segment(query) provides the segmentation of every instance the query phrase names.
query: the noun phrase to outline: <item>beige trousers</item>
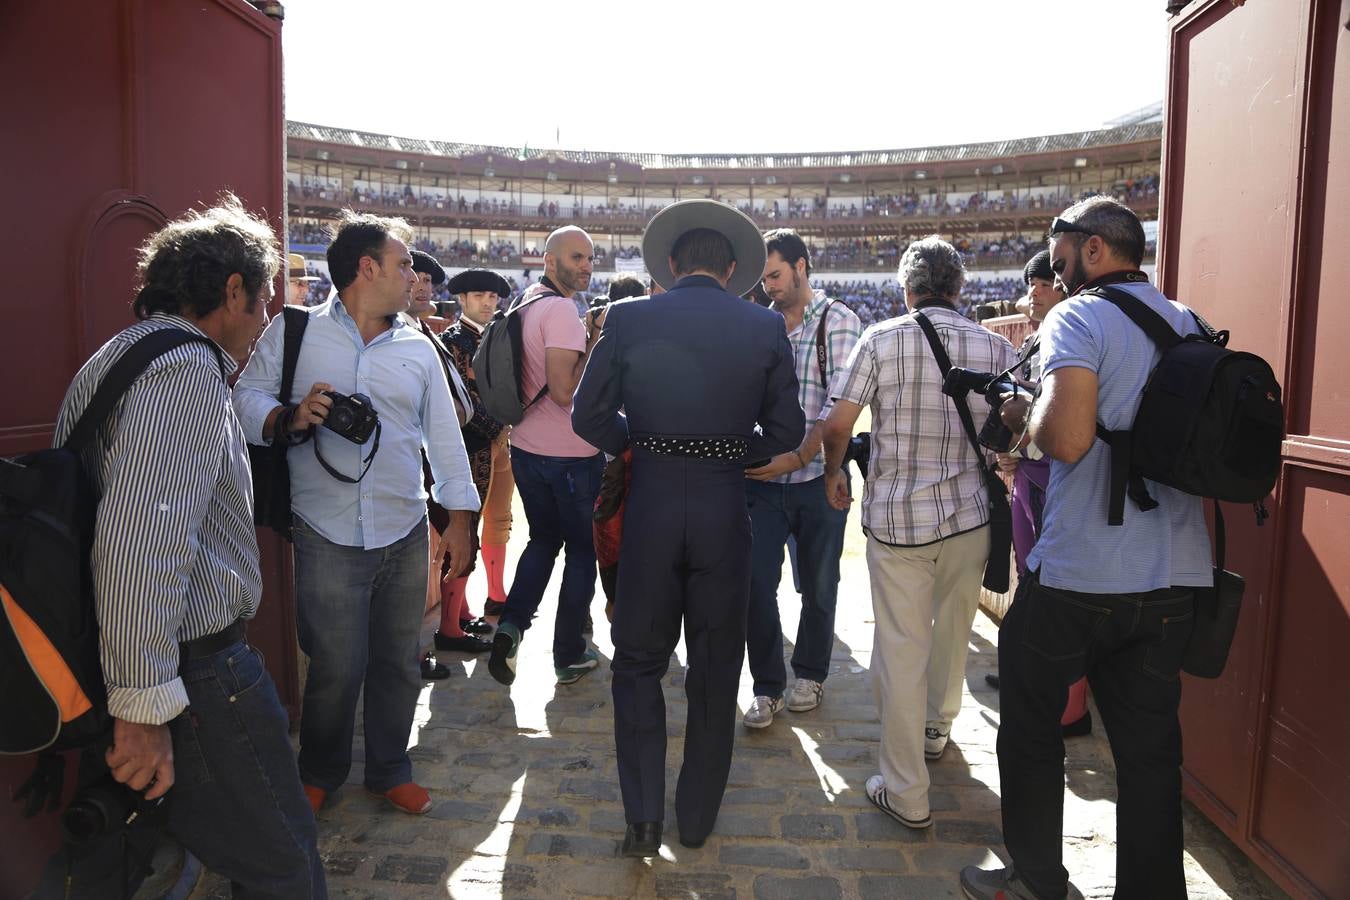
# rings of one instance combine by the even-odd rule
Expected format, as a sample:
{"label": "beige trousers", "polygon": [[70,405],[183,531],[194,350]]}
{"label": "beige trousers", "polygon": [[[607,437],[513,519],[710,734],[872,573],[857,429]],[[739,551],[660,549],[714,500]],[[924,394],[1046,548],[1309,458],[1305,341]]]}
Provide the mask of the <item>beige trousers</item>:
{"label": "beige trousers", "polygon": [[481,544],[486,545],[504,545],[508,543],[512,522],[512,500],[514,492],[514,481],[510,458],[510,445],[504,441],[497,441],[492,444],[491,466],[491,476],[482,509],[482,533]]}
{"label": "beige trousers", "polygon": [[867,552],[875,621],[875,632],[871,668],[874,692],[882,725],[882,741],[879,753],[880,770],[893,803],[906,813],[918,816],[929,812],[928,796],[929,778],[923,750],[925,726],[948,731],[960,708],[969,636],[989,549],[987,526],[922,547],[893,547],[868,537]]}

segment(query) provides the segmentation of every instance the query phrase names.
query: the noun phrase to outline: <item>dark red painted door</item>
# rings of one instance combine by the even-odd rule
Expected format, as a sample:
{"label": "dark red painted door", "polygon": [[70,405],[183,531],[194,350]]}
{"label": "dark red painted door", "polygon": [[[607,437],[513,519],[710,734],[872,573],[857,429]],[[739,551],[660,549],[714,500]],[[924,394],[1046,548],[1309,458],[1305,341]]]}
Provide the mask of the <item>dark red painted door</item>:
{"label": "dark red painted door", "polygon": [[[280,25],[241,0],[199,0],[189,3],[136,0],[55,0],[41,3],[8,3],[0,20],[0,84],[6,85],[0,170],[6,173],[0,235],[9,279],[0,297],[4,398],[0,405],[0,454],[11,455],[49,445],[55,415],[71,375],[102,342],[130,321],[136,245],[165,221],[229,188],[284,233],[284,141]],[[0,897],[22,896],[32,888],[36,872],[55,841],[54,815],[23,822],[7,795],[32,770],[31,758],[0,758]],[[294,712],[298,706],[289,552],[269,537],[264,542],[265,594],[259,616],[249,635],[263,649],[284,699]]]}
{"label": "dark red painted door", "polygon": [[1269,523],[1259,529],[1247,510],[1229,507],[1229,565],[1248,579],[1244,611],[1228,669],[1219,681],[1187,680],[1182,707],[1188,793],[1205,812],[1287,889],[1298,895],[1350,897],[1350,669],[1343,658],[1350,650],[1350,407],[1345,348],[1350,345],[1350,257],[1344,250],[1350,210],[1350,0],[1291,0],[1283,3],[1210,1],[1187,11],[1173,26],[1170,89],[1166,113],[1160,273],[1165,291],[1232,332],[1231,347],[1256,351],[1270,360],[1285,387],[1288,439]]}

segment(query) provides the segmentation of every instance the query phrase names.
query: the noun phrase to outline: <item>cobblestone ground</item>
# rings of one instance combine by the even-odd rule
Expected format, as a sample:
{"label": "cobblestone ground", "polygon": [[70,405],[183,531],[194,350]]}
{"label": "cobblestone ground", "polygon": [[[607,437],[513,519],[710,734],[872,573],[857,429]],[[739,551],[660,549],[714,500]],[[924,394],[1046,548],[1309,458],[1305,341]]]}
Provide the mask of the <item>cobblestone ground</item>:
{"label": "cobblestone ground", "polygon": [[[995,864],[1003,856],[995,743],[999,698],[983,678],[996,669],[996,626],[981,613],[972,634],[963,705],[945,758],[931,765],[934,827],[913,833],[869,806],[862,785],[875,770],[879,729],[869,676],[873,624],[857,509],[850,520],[837,619],[837,638],[823,705],[809,714],[780,713],[771,727],[755,733],[739,728],[728,790],[715,830],[703,848],[689,851],[675,840],[673,807],[666,812],[667,841],[659,860],[629,860],[616,855],[625,826],[613,752],[609,660],[612,652],[599,595],[594,606],[602,668],[570,686],[555,686],[549,649],[558,575],[522,648],[518,679],[510,691],[493,681],[483,659],[444,658],[454,677],[425,686],[412,739],[415,777],[433,792],[434,808],[422,818],[397,813],[362,791],[360,764],[317,818],[331,894],[344,897],[565,898],[934,898],[960,896],[957,873],[964,864]],[[1086,897],[1110,897],[1113,883],[1115,786],[1109,749],[1099,728],[1093,735],[1068,741],[1065,819],[1066,867]],[[1284,895],[1218,831],[1188,805],[1186,815],[1186,869],[1191,897],[1268,898]],[[685,718],[681,644],[665,680],[669,728],[667,792],[672,799]],[[794,631],[799,601],[786,572],[779,602],[789,638]],[[193,896],[229,896],[227,887],[209,877]],[[742,712],[752,698],[748,668],[738,688]],[[518,507],[513,552],[524,545],[525,521]],[[485,591],[480,573],[470,581],[476,611]]]}

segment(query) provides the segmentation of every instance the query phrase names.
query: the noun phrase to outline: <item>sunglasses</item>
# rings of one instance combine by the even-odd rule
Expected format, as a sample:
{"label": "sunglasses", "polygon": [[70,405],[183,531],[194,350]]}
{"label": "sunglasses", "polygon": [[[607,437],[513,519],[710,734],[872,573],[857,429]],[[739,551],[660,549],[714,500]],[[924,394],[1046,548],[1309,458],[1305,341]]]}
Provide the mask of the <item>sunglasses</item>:
{"label": "sunglasses", "polygon": [[1078,233],[1091,236],[1097,236],[1095,232],[1059,217],[1055,217],[1052,221],[1048,233],[1051,236],[1067,233]]}

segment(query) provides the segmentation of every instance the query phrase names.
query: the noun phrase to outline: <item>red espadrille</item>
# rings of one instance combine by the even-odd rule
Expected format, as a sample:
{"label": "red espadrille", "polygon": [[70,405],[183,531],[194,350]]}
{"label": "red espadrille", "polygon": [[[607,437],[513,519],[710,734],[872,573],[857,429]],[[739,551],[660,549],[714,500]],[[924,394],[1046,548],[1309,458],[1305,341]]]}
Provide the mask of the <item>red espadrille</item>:
{"label": "red espadrille", "polygon": [[381,796],[397,809],[411,815],[422,815],[429,811],[433,805],[428,791],[414,782],[407,782],[381,794],[375,794],[371,792],[374,796]]}
{"label": "red espadrille", "polygon": [[311,785],[306,784],[302,784],[303,790],[305,794],[313,812],[316,816],[326,799],[327,791]]}

